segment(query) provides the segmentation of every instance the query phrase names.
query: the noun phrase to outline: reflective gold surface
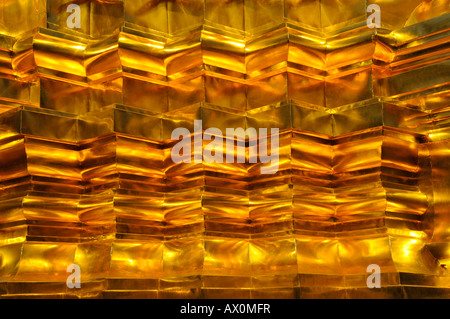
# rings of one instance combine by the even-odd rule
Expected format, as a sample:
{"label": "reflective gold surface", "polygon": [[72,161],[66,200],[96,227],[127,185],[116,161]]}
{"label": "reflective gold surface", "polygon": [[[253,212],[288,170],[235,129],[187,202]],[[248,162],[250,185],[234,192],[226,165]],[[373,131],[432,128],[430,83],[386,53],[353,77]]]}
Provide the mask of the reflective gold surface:
{"label": "reflective gold surface", "polygon": [[[243,0],[7,0],[0,2],[0,298],[450,298],[450,210],[449,73],[450,2],[446,0],[421,1]],[[180,126],[194,132],[194,121],[202,119],[203,128],[279,128],[279,168],[276,174],[261,175],[262,163],[174,163],[171,158],[172,131]],[[68,265],[81,266],[81,289],[66,286]],[[381,7],[381,27],[370,29],[366,23],[370,3]],[[381,266],[381,288],[367,288],[368,265]],[[70,28],[68,4],[80,5],[80,28]]]}

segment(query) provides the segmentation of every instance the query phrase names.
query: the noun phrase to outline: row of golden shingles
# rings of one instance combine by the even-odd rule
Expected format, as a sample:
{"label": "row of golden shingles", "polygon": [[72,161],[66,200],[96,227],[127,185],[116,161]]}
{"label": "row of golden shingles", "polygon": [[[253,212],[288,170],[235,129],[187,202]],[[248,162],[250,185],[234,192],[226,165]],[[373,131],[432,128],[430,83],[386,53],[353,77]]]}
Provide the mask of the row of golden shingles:
{"label": "row of golden shingles", "polygon": [[[311,30],[327,32],[366,24],[366,19],[373,11],[373,3],[381,8],[381,29],[394,30],[432,19],[448,12],[448,0],[434,0],[430,2],[421,0],[412,0],[400,5],[395,1],[387,0],[349,0],[344,3],[337,3],[333,0],[308,1],[284,0],[261,1],[257,0],[160,0],[156,1],[146,0],[119,0],[107,2],[101,0],[85,1],[53,0],[20,0],[14,2],[8,1],[1,4],[0,28],[3,34],[15,36],[38,27],[43,27],[83,37],[99,38],[119,31],[121,27],[126,26],[139,30],[156,32],[173,35],[183,33],[205,25],[219,29],[229,29],[241,32],[260,33],[286,22]],[[80,25],[74,28],[71,22],[75,22],[73,4],[79,5]]]}
{"label": "row of golden shingles", "polygon": [[[412,41],[415,37],[407,34],[400,44],[394,40],[397,34],[379,35],[378,41],[373,41],[373,31],[367,28],[336,35],[326,39],[290,28],[282,28],[263,36],[248,40],[204,31],[194,33],[187,39],[171,41],[138,33],[130,29],[104,40],[89,41],[42,29],[33,37],[10,43],[12,39],[5,37],[2,64],[2,73],[10,75],[2,78],[4,90],[3,101],[12,105],[16,101],[22,101],[28,104],[78,114],[97,110],[106,105],[116,103],[149,110],[158,113],[167,113],[201,101],[242,112],[292,99],[328,109],[376,97],[400,96],[407,93],[442,84],[440,77],[429,76],[446,64],[444,60],[436,58],[436,62],[423,70],[426,77],[423,81],[411,81],[403,83],[404,76],[389,72],[389,68],[393,53],[389,47]],[[436,57],[445,55],[445,37],[430,44],[437,48]],[[381,65],[372,68],[371,58],[381,61]],[[438,27],[431,32],[443,32]],[[405,54],[415,51],[405,48]],[[19,75],[22,81],[12,76]],[[13,51],[13,60],[9,55]]]}
{"label": "row of golden shingles", "polygon": [[[264,121],[263,119],[267,118],[268,113],[269,114],[273,117],[276,118],[275,114],[278,114],[278,118],[280,122],[284,122],[284,125],[278,125],[283,123],[277,123],[276,126],[278,126],[281,128],[290,128],[290,122],[292,122],[292,126],[296,128],[305,128],[303,127],[309,128],[314,131],[323,129],[321,127],[317,128],[317,123],[318,123],[317,119],[323,118],[328,119],[324,122],[329,122],[328,125],[324,125],[325,128],[322,130],[328,134],[330,134],[331,121],[334,121],[337,116],[337,115],[332,116],[327,112],[324,110],[315,111],[304,107],[305,101],[303,101],[302,106],[292,105],[287,106],[283,105],[279,105],[272,108],[267,109],[269,110],[262,109],[261,112],[257,112],[260,110],[255,110],[255,112],[250,112],[249,114],[250,116],[248,122],[251,124],[255,124],[260,123],[259,125],[261,126],[268,126],[266,124],[272,125],[275,126],[275,124],[274,123],[267,123],[267,122],[263,125]],[[232,203],[225,208],[234,209],[239,206],[245,217],[245,212],[246,208],[242,209],[242,203],[249,200],[250,197],[243,193],[238,194],[234,193],[230,196],[230,190],[225,188],[224,195],[222,199],[217,199],[216,192],[217,194],[217,189],[211,188],[212,192],[208,192],[208,190],[205,191],[206,196],[204,196],[205,200],[205,201],[202,202],[202,208],[203,206],[205,211],[206,209],[208,212],[206,215],[207,217],[212,216],[222,215],[222,217],[227,215],[227,209],[223,208],[219,210],[221,211],[218,213],[217,211],[218,207],[224,207],[224,202],[228,201]],[[355,130],[359,130],[357,129],[365,128],[364,125],[364,113],[362,112],[363,116],[360,115],[358,111],[351,110],[347,110],[343,109],[342,113],[348,112],[346,113],[351,115],[345,115],[343,116],[343,120],[340,122],[344,123],[344,127],[347,120],[346,117],[350,118],[352,123],[359,119],[359,123],[357,124],[358,125],[354,124],[356,126],[360,125],[361,126],[353,129]],[[223,116],[226,114],[230,115],[228,114],[232,113],[232,111],[226,112],[221,112],[216,109],[213,107],[211,111],[211,108],[206,108],[206,110],[203,114],[206,112],[207,116],[204,116],[205,121],[212,118],[212,119],[216,119],[221,117],[220,114],[224,120],[222,124],[223,125],[227,124],[226,123],[226,118],[231,119],[231,121],[235,121],[236,117],[230,116]],[[281,188],[279,192],[279,194],[277,194],[277,188],[273,188],[273,193],[276,194],[271,196],[275,199],[272,201],[278,203],[276,204],[272,204],[273,207],[279,206],[280,197],[283,198],[284,196],[284,202],[290,203],[289,202],[290,196],[288,192],[286,192],[282,189],[283,187],[282,185]],[[132,135],[136,135],[136,131],[142,130],[141,129],[138,125],[132,124],[135,123],[142,123],[142,121],[140,120],[136,121],[138,122],[133,122],[133,120],[127,121],[129,120],[125,120],[126,124],[121,124],[128,129],[132,129]],[[265,204],[265,207],[263,203],[263,206],[259,207],[255,207],[255,209],[253,209],[255,218],[257,221],[258,211],[260,216],[264,216],[267,211],[270,211],[270,203],[269,205]],[[282,261],[282,259],[280,256],[280,260],[276,260],[273,262],[278,263],[283,263],[283,262],[287,263],[284,268],[286,268],[288,272],[290,272],[295,273],[296,271],[292,270],[295,268],[295,264],[296,260],[291,258],[291,260],[286,262],[287,261]],[[243,266],[242,265],[238,257],[239,253],[235,253],[234,255],[236,255],[235,261],[237,269],[234,274],[241,274],[241,275],[246,273],[245,267]],[[298,246],[299,241],[295,242],[292,241],[292,239],[281,239],[283,240],[279,242],[275,241],[274,248],[276,249],[277,245],[281,245],[282,242],[286,243],[287,247],[291,247],[284,250],[288,251],[294,247],[293,244],[297,244]],[[219,285],[230,285],[230,283],[226,283],[226,280],[221,283],[219,279],[213,279],[210,285],[208,283],[208,276],[204,277],[204,286],[206,281],[206,287],[210,286]],[[246,252],[245,251],[249,252],[249,246],[250,248],[248,241],[243,240],[245,241],[238,241],[238,246],[243,247],[240,249],[237,250]],[[253,204],[258,202],[258,197],[261,202],[264,202],[264,197],[260,196],[260,191],[256,190],[255,193],[256,194],[255,199],[252,200]],[[254,248],[253,251],[258,252],[254,254],[254,257],[257,264],[257,262],[258,258],[262,258],[260,257],[265,255],[261,253],[261,249]],[[211,186],[216,187],[216,183],[213,178],[208,178],[207,182],[205,177],[205,182],[206,186]],[[96,184],[95,180],[98,180],[98,185],[102,185],[102,178],[98,177],[96,178],[90,178],[90,180]],[[210,223],[211,227],[211,231],[213,232],[218,229],[215,225],[217,225],[217,223],[212,222]],[[295,116],[293,116],[292,121],[285,119],[288,117],[287,114],[292,114],[290,113],[300,115],[295,118]],[[304,260],[306,260],[311,257],[306,255],[305,254],[304,258],[298,260],[299,264],[304,264]],[[307,114],[313,114],[309,121],[305,121],[304,116],[300,116]],[[236,232],[242,232],[246,233],[242,229],[242,225],[236,226],[238,225],[234,225],[235,229],[240,229]],[[232,239],[228,238],[225,243],[221,243],[224,245],[229,245],[233,243]],[[142,231],[142,227],[135,225],[135,230],[133,231],[137,232]],[[232,268],[233,270],[233,266],[234,265],[230,264],[226,266],[226,268],[231,270],[230,273],[233,273]],[[304,204],[309,202],[306,200],[300,199],[301,206],[303,205],[307,206],[307,203],[306,205]],[[290,286],[291,285],[296,285],[292,280],[287,283],[287,285],[285,281],[284,285]],[[128,221],[124,223],[123,227],[126,228],[130,228],[129,224],[131,223]],[[211,125],[209,126],[219,126],[221,125],[217,125],[219,121],[212,121]],[[285,226],[284,227],[282,222],[280,228],[283,230],[289,229],[289,227]],[[210,256],[210,259],[206,258],[205,261],[212,260],[216,260],[218,259],[213,257],[215,256]],[[249,293],[249,291],[247,290],[239,292],[243,295],[245,295]],[[307,254],[308,249],[302,249],[300,253],[300,254],[304,253]],[[289,212],[285,213],[281,212],[283,213],[277,215],[285,216],[289,216]],[[231,284],[236,284],[236,280],[235,278],[231,278]],[[215,63],[213,62],[219,60],[216,55],[216,59],[210,59],[211,63]],[[127,272],[126,272],[125,268],[121,268],[123,272],[122,274],[124,277]],[[366,127],[370,127],[370,125],[374,125],[373,121],[372,123],[365,123]],[[349,260],[359,259],[357,258],[359,257],[352,256],[351,255]],[[214,240],[209,246],[213,248],[210,249],[214,250]],[[374,121],[374,122],[379,124],[384,123],[384,119],[382,119],[382,120],[378,122]],[[151,136],[156,136],[151,134],[155,134],[153,133],[148,134],[148,130],[146,135],[146,137]],[[308,273],[312,270],[308,269],[310,270],[300,271],[302,273]],[[97,176],[102,176],[103,172],[99,173],[100,172],[96,172]],[[338,287],[343,285],[342,282],[340,283],[335,283]],[[245,278],[245,276],[241,278],[243,278],[244,282],[250,280]],[[191,207],[195,207],[195,205],[189,204],[186,206]],[[334,134],[338,135],[344,133],[337,130],[339,134],[335,133]],[[42,55],[40,61],[44,61],[45,59]],[[319,257],[321,258],[315,258],[319,260],[319,264],[323,257]],[[262,182],[261,185],[267,185],[267,182]],[[335,270],[331,270],[331,273],[337,272],[336,268]],[[317,274],[317,270],[313,270],[313,274]],[[238,285],[242,287],[246,284],[242,283]],[[336,127],[339,127],[339,121],[336,121],[337,125]],[[283,253],[284,257],[289,255],[284,252]],[[123,183],[126,183],[126,178],[123,179]],[[152,199],[153,202],[159,202],[155,199]],[[120,229],[120,225],[121,223],[119,221],[118,226],[119,224],[118,229]],[[223,228],[224,226],[222,224],[222,229],[218,228],[223,232]],[[151,126],[152,125],[151,121],[147,123]],[[236,184],[234,184],[232,188],[236,188]],[[195,185],[195,182],[189,181],[188,184],[190,183],[194,183]],[[303,181],[299,183],[302,185],[305,182]],[[220,241],[216,241],[215,243],[220,244]],[[261,268],[263,274],[264,270],[264,267]],[[342,289],[341,288],[339,293],[343,294],[342,293]],[[295,84],[296,82],[294,81],[289,82]],[[279,269],[283,269],[283,266],[280,266]],[[359,93],[358,89],[355,89],[356,92]],[[98,171],[102,171],[102,169],[98,168]],[[286,184],[285,182],[282,182],[281,185]],[[168,255],[173,255],[173,253],[168,253]],[[210,269],[215,269],[213,265]],[[118,281],[114,281],[116,282],[114,283],[118,285]],[[298,92],[297,90],[293,90],[293,92]],[[269,285],[273,285],[273,281],[272,283],[269,283]],[[168,129],[165,133],[170,132]],[[335,254],[329,254],[331,255],[338,256]],[[53,86],[49,85],[51,86],[46,86],[51,88]],[[223,101],[227,101],[227,99],[223,99]],[[105,116],[101,116],[101,118],[105,118]],[[100,150],[103,146],[99,146]],[[281,176],[280,180],[284,180]],[[335,240],[334,246],[336,246],[336,242]],[[281,272],[285,272],[285,270],[281,270]],[[198,282],[194,284],[194,285],[198,285]],[[303,50],[308,52],[308,49]],[[323,141],[319,144],[323,144],[324,142]],[[318,117],[314,117],[316,116],[314,114],[318,115]],[[121,116],[116,117],[120,119]],[[84,128],[80,130],[81,131],[85,130],[84,129]],[[271,181],[275,184],[277,182]],[[238,199],[236,200],[229,200],[231,199]],[[273,270],[273,266],[272,268],[267,268]],[[325,142],[325,144],[329,143],[330,142]],[[212,208],[208,207],[209,204]],[[193,214],[197,216],[197,217],[200,215]],[[301,93],[304,90],[300,90]],[[221,179],[224,176],[220,176]],[[200,180],[200,186],[202,182]],[[208,185],[208,182],[212,184]],[[257,185],[259,185],[257,183],[253,183]],[[314,194],[318,194],[315,191]],[[187,195],[189,197],[193,195]],[[314,197],[317,195],[311,195]],[[95,212],[95,209],[91,210]],[[99,218],[97,215],[95,218]],[[206,218],[207,221],[210,218]],[[256,247],[258,247],[258,244],[256,244]],[[247,264],[244,261],[243,264]],[[202,267],[205,267],[204,263]],[[358,272],[362,272],[359,269]],[[180,273],[181,272],[176,273],[179,275]],[[341,278],[343,276],[337,276]],[[228,290],[232,292],[232,289]],[[157,104],[151,104],[154,105],[159,105]],[[205,244],[206,248],[208,245]],[[124,95],[125,93],[126,89],[125,91],[124,89]],[[314,208],[317,209],[317,206]],[[273,210],[276,211],[276,208]],[[362,266],[359,268],[362,269]],[[211,272],[214,274],[214,271]],[[247,94],[247,98],[249,98],[248,96]],[[228,105],[224,105],[222,106],[226,106]],[[352,112],[354,113],[352,116]],[[257,126],[257,125],[253,125],[253,126]],[[313,126],[314,124],[314,128],[312,128]],[[281,168],[281,172],[283,171]],[[134,182],[134,184],[138,184],[136,183]],[[255,186],[251,186],[249,187],[253,187]],[[329,264],[333,264],[332,262]],[[370,106],[370,103],[366,103],[369,104]],[[141,155],[138,156],[142,156],[142,153]],[[303,197],[303,193],[302,196],[300,197]],[[208,85],[205,86],[208,87]],[[374,109],[374,107],[371,108]],[[101,124],[100,127],[102,127]],[[126,150],[125,153],[127,153]],[[132,171],[134,171],[133,168]],[[134,201],[133,198],[132,201]],[[106,199],[105,202],[107,202]],[[216,210],[216,212],[213,211]],[[208,227],[207,230],[209,230]],[[150,232],[153,233],[153,231]],[[311,247],[311,245],[308,246]],[[170,252],[170,250],[167,251]],[[131,101],[130,104],[132,103]],[[194,109],[195,111],[195,106]],[[121,111],[116,111],[119,112]],[[215,114],[216,116],[213,115]],[[255,187],[258,188],[257,186]],[[198,204],[198,199],[197,202]],[[268,251],[271,249],[267,250]],[[145,282],[140,282],[143,283]],[[181,291],[183,290],[178,290]],[[197,243],[198,244],[198,240]]]}

